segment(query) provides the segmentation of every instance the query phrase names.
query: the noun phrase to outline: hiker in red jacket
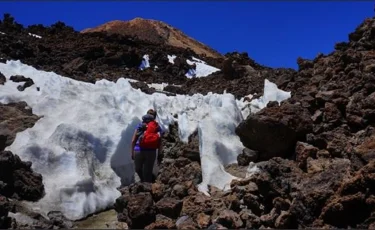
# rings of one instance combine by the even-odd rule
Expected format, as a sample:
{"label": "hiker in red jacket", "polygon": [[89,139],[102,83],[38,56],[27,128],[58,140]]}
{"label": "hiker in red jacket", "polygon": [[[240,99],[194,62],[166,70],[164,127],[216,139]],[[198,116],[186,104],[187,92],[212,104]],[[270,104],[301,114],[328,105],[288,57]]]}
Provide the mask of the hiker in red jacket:
{"label": "hiker in red jacket", "polygon": [[151,109],[147,111],[147,114],[142,117],[142,123],[139,124],[133,135],[131,149],[132,158],[135,163],[135,170],[142,182],[148,182],[152,183],[153,175],[153,169],[154,163],[156,159],[157,149],[159,154],[162,150],[162,144],[161,139],[162,131],[159,125],[155,120],[157,115],[156,111]]}

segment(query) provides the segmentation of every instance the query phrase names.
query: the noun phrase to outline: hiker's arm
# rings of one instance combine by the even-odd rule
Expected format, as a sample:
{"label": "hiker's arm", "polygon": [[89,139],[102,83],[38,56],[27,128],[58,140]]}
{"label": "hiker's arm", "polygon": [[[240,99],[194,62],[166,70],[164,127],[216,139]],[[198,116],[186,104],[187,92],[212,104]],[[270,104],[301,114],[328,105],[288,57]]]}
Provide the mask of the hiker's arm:
{"label": "hiker's arm", "polygon": [[134,157],[134,148],[136,144],[137,140],[136,136],[137,132],[137,130],[135,130],[135,131],[132,138],[131,147],[131,155],[133,159]]}

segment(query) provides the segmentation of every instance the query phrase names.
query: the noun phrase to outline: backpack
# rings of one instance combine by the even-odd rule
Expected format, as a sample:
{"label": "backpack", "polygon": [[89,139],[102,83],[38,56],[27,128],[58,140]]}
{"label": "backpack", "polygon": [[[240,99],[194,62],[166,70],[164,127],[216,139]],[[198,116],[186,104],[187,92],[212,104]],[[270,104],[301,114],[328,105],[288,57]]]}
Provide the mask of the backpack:
{"label": "backpack", "polygon": [[149,149],[157,149],[159,146],[160,141],[160,137],[158,133],[159,126],[157,122],[155,121],[151,121],[147,123],[146,128],[141,137],[139,142],[139,146],[142,148]]}

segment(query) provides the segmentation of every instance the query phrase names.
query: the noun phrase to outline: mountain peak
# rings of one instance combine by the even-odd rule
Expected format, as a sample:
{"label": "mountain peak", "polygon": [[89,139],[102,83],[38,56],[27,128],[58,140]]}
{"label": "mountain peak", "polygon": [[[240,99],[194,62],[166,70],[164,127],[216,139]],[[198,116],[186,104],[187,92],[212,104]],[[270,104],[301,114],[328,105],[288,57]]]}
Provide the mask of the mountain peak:
{"label": "mountain peak", "polygon": [[199,55],[205,55],[208,57],[219,58],[223,56],[220,53],[216,51],[204,44],[190,37],[179,30],[166,23],[161,21],[137,17],[133,19],[128,21],[115,20],[105,23],[94,28],[88,28],[81,31],[81,33],[98,32],[106,32],[112,34],[114,33],[129,36],[135,36],[139,38],[137,39],[148,41],[157,44],[163,44],[183,48],[189,48]]}

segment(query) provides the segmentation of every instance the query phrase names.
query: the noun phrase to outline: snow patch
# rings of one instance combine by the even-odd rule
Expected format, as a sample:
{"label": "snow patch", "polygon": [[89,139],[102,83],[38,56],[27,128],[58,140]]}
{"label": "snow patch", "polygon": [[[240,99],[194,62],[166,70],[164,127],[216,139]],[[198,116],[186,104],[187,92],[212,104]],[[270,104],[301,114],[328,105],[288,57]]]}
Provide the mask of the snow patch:
{"label": "snow patch", "polygon": [[0,34],[5,35],[7,34],[5,33],[0,31]]}
{"label": "snow patch", "polygon": [[149,55],[147,54],[143,56],[143,59],[141,64],[139,68],[141,69],[139,70],[143,70],[150,67],[149,59]]}
{"label": "snow patch", "polygon": [[249,166],[248,166],[245,178],[248,178],[260,172],[260,170],[258,166],[253,162],[250,162]]}
{"label": "snow patch", "polygon": [[190,65],[196,65],[196,69],[189,69],[189,71],[184,75],[188,78],[199,77],[205,77],[215,72],[219,71],[221,70],[217,68],[209,65],[205,62],[202,60],[192,57],[192,62],[191,60],[187,60],[187,63]]}
{"label": "snow patch", "polygon": [[38,35],[30,33],[28,33],[29,36],[33,36],[33,37],[41,39],[42,37]]}
{"label": "snow patch", "polygon": [[169,63],[174,64],[174,61],[177,56],[175,55],[167,55],[167,56]]}
{"label": "snow patch", "polygon": [[27,225],[32,226],[38,223],[37,222],[37,221],[26,215],[18,212],[16,213],[10,212],[9,211],[8,216],[15,219],[18,225],[20,224],[23,225]]}
{"label": "snow patch", "polygon": [[164,90],[164,88],[169,84],[167,83],[162,83],[160,84],[156,83],[152,83],[150,84],[146,84],[150,87],[152,87],[156,89],[157,90],[162,90],[160,91]]}
{"label": "snow patch", "polygon": [[266,107],[269,102],[272,101],[276,101],[280,104],[281,102],[290,98],[291,96],[291,92],[284,91],[279,89],[278,88],[276,84],[271,82],[267,79],[265,79],[264,84],[264,95],[259,98],[251,100],[250,105],[250,109],[251,113],[255,113]]}
{"label": "snow patch", "polygon": [[[22,75],[32,78],[35,84],[21,92],[16,89],[16,85],[11,80],[0,86],[0,103],[24,101],[33,109],[33,113],[41,117],[33,127],[18,133],[14,142],[7,149],[19,155],[22,160],[32,161],[32,168],[43,176],[46,194],[41,200],[32,204],[33,208],[46,215],[50,211],[60,211],[71,220],[79,219],[109,206],[121,195],[116,188],[122,184],[126,185],[134,181],[134,167],[129,153],[132,134],[141,117],[150,107],[158,111],[158,121],[163,129],[167,130],[169,125],[177,121],[179,125],[179,135],[183,142],[188,142],[188,138],[197,128],[199,134],[202,171],[202,182],[199,186],[200,190],[208,194],[208,184],[226,190],[234,177],[224,170],[224,165],[236,162],[237,155],[242,152],[243,146],[235,132],[235,128],[243,118],[233,94],[214,94],[186,96],[186,95],[169,96],[159,93],[149,95],[132,88],[128,80],[121,78],[115,83],[103,79],[94,84],[77,81],[51,72],[40,71],[19,61],[7,61],[6,65],[0,62],[0,70],[8,80],[13,75]],[[179,115],[176,120],[173,115]]]}

